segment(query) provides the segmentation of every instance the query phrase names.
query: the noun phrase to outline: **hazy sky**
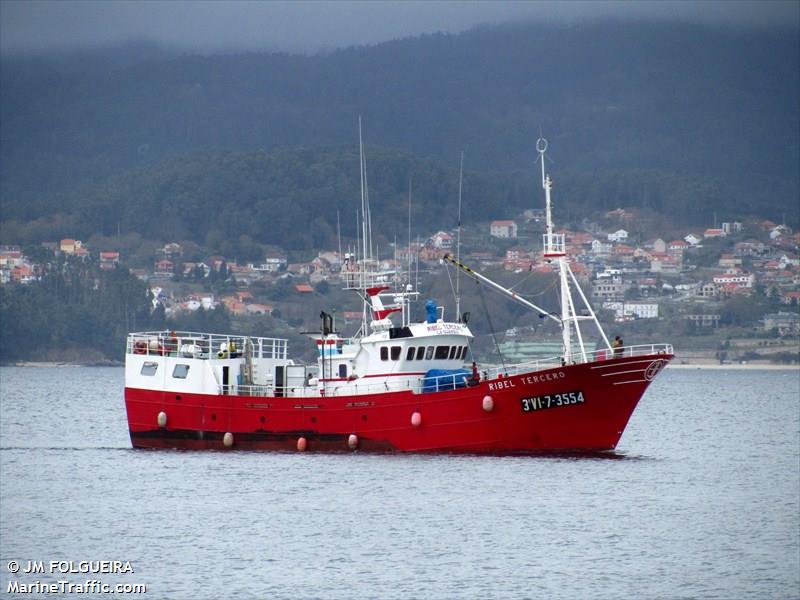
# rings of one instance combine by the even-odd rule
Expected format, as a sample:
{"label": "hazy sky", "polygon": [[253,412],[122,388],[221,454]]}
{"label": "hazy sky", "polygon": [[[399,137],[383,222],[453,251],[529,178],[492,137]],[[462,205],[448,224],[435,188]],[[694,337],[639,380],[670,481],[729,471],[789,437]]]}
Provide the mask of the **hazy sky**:
{"label": "hazy sky", "polygon": [[121,0],[0,0],[0,51],[7,52],[53,49],[146,39],[181,48],[204,51],[263,49],[311,52],[322,49],[371,43],[437,31],[460,32],[477,24],[529,20],[569,22],[600,17],[677,19],[734,26],[764,26],[779,25],[797,28],[800,20],[800,0],[759,0],[601,1],[469,1],[349,1],[329,2],[318,1],[272,2],[148,0],[135,1]]}

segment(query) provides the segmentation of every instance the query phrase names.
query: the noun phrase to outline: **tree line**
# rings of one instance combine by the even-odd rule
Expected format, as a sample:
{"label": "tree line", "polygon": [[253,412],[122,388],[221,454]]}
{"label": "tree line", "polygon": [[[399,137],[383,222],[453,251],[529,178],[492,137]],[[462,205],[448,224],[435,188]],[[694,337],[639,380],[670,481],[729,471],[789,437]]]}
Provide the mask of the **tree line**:
{"label": "tree line", "polygon": [[[141,263],[166,241],[189,241],[196,247],[198,259],[204,258],[200,249],[244,262],[261,260],[264,246],[278,246],[290,252],[337,248],[340,234],[344,246],[355,243],[360,205],[360,185],[357,148],[348,146],[247,153],[198,153],[166,161],[153,167],[111,177],[102,183],[86,185],[63,202],[54,197],[40,203],[38,216],[27,221],[28,206],[8,206],[0,223],[0,241],[31,247],[66,237],[98,240],[96,250],[121,250],[126,260],[142,250]],[[604,212],[622,206],[642,209],[661,216],[666,228],[711,225],[716,213],[728,219],[774,216],[779,207],[768,209],[753,204],[751,188],[728,180],[656,171],[635,170],[590,174],[553,169],[556,222],[578,226],[585,217],[601,218]],[[395,239],[402,245],[407,235],[409,193],[413,234],[426,237],[440,229],[451,230],[458,224],[458,166],[422,159],[398,151],[369,147],[367,153],[369,192],[376,241],[385,254]],[[476,226],[495,219],[514,218],[527,208],[543,207],[541,188],[533,169],[524,173],[466,171],[463,182],[462,224]],[[767,181],[762,188],[767,193],[774,189]]]}
{"label": "tree line", "polygon": [[0,285],[0,362],[58,360],[85,362],[123,359],[127,332],[172,328],[224,332],[230,330],[230,320],[225,310],[200,311],[167,321],[162,304],[155,305],[148,285],[122,268],[104,270],[94,261],[61,256],[48,263],[41,279],[26,285]]}

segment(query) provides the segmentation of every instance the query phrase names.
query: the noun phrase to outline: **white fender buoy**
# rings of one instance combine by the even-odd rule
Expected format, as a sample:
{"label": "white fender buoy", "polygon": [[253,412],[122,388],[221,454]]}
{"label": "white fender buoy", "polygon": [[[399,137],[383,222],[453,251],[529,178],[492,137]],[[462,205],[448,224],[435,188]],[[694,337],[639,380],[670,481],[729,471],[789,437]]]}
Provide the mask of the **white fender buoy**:
{"label": "white fender buoy", "polygon": [[491,412],[494,407],[494,403],[492,397],[488,395],[485,395],[482,401],[482,407],[485,412]]}
{"label": "white fender buoy", "polygon": [[418,412],[414,412],[411,417],[411,422],[412,426],[416,427],[420,426],[422,422],[422,418],[420,413]]}
{"label": "white fender buoy", "polygon": [[157,422],[158,426],[162,428],[166,427],[167,421],[167,416],[165,412],[161,411],[158,415],[157,418]]}
{"label": "white fender buoy", "polygon": [[224,446],[229,448],[230,447],[234,444],[234,437],[232,433],[230,432],[226,432],[223,437],[223,442]]}
{"label": "white fender buoy", "polygon": [[350,434],[348,438],[348,446],[351,450],[355,450],[357,448],[358,444],[358,437],[354,434]]}
{"label": "white fender buoy", "polygon": [[298,451],[303,452],[306,450],[307,446],[307,441],[305,437],[301,437],[297,439],[297,444],[296,446]]}

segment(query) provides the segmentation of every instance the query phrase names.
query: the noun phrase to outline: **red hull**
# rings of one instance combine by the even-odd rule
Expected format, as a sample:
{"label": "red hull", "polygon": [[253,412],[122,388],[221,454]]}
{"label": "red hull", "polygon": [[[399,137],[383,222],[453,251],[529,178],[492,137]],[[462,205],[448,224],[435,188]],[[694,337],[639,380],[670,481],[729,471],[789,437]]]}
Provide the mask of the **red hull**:
{"label": "red hull", "polygon": [[[395,392],[369,395],[296,398],[192,394],[125,388],[125,399],[132,445],[139,448],[223,449],[226,432],[232,449],[297,451],[299,438],[304,438],[309,451],[350,452],[349,437],[357,436],[357,450],[385,452],[511,453],[538,452],[561,450],[614,450],[631,415],[654,376],[673,357],[669,355],[649,355],[568,366],[483,382],[476,387],[431,393]],[[583,401],[546,408],[541,404],[525,413],[522,399],[549,396],[551,405],[557,394],[581,392]],[[158,427],[158,416],[162,411],[167,417],[166,427]],[[492,410],[484,409],[484,397],[492,397]],[[421,422],[417,427],[412,424],[413,413],[419,413]]]}

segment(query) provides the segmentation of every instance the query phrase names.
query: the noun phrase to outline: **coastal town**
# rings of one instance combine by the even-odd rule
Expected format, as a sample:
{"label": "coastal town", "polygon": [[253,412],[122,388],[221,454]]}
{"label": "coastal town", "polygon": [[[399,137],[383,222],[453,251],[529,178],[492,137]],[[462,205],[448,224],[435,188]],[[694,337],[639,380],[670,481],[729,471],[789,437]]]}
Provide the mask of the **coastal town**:
{"label": "coastal town", "polygon": [[[676,231],[661,236],[647,235],[647,225],[638,211],[619,208],[561,231],[565,236],[571,268],[606,322],[624,332],[661,325],[663,330],[686,341],[676,344],[685,358],[712,359],[720,363],[756,361],[796,362],[800,323],[800,232],[768,220],[723,221],[710,227]],[[129,259],[105,237],[106,247],[71,239],[42,243],[34,259],[17,246],[0,246],[0,285],[23,286],[42,279],[57,256],[71,260],[94,261],[101,270],[125,268],[149,285],[154,310],[162,307],[167,318],[202,310],[224,309],[232,318],[271,316],[298,330],[310,327],[314,309],[303,310],[309,299],[339,288],[351,255],[341,248],[318,250],[315,256],[299,256],[277,247],[266,248],[260,261],[237,261],[235,257],[204,253],[202,248],[192,243],[168,241],[156,247],[146,263],[138,252],[138,263]],[[499,219],[463,230],[459,252],[463,262],[482,271],[503,271],[525,277],[536,273],[547,277],[554,268],[542,255],[543,210],[531,209],[511,219]],[[438,269],[443,256],[455,254],[458,232],[441,230],[410,244],[389,244],[380,265],[382,270],[428,272]],[[503,351],[519,359],[529,358],[552,347],[552,340],[527,341],[518,326],[502,332]],[[342,311],[339,318],[358,322],[361,311]]]}

